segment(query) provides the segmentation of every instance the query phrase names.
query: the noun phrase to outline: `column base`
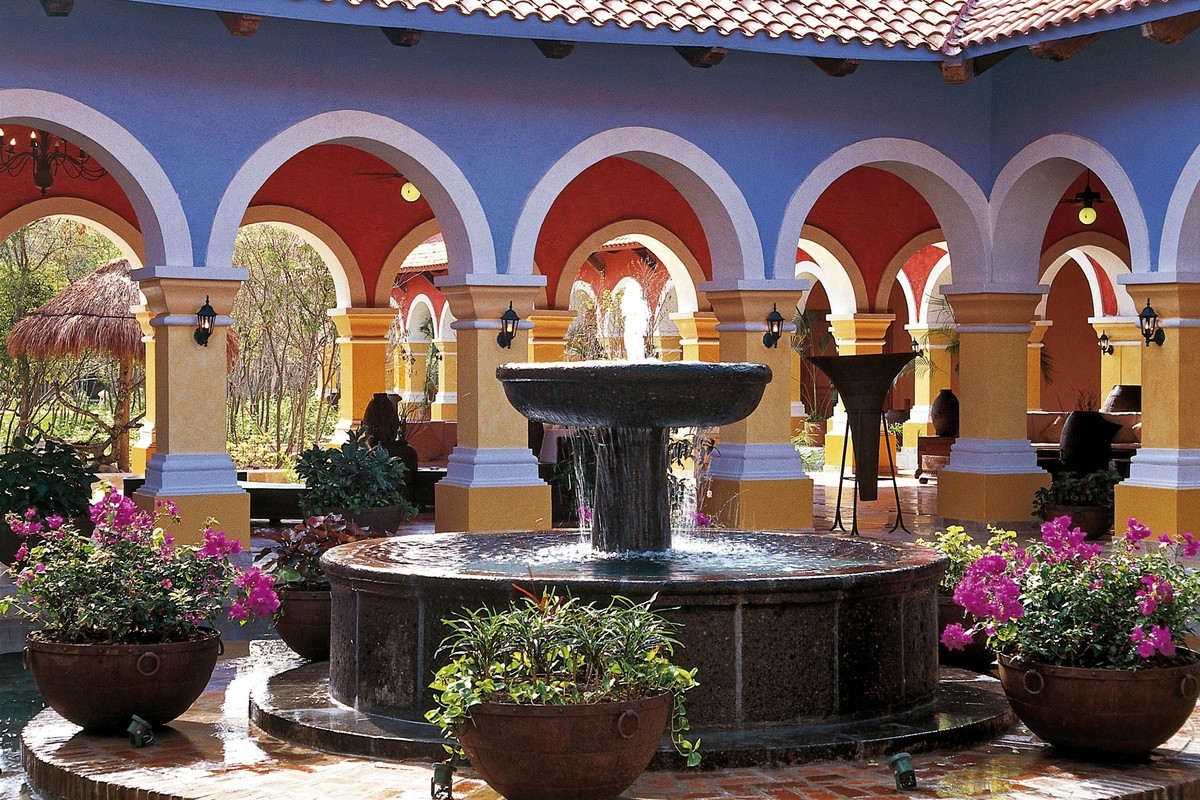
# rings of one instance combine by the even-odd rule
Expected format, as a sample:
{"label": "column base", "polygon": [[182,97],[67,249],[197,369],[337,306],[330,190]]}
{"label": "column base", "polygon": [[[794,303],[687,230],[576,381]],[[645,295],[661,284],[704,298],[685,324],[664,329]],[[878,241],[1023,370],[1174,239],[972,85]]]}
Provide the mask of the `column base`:
{"label": "column base", "polygon": [[813,530],[813,480],[806,478],[765,479],[738,479],[714,477],[709,484],[709,492],[702,504],[702,510],[723,527],[740,530]]}
{"label": "column base", "polygon": [[982,473],[959,471],[948,467],[938,471],[938,514],[948,525],[952,522],[991,524],[1003,527],[1015,527],[1023,529],[1030,527],[1033,496],[1037,489],[1050,485],[1051,476],[1045,471],[1014,473]]}
{"label": "column base", "polygon": [[1200,487],[1183,488],[1131,485],[1126,482],[1115,486],[1114,535],[1124,534],[1128,519],[1133,518],[1146,525],[1157,534],[1200,531]]}
{"label": "column base", "polygon": [[177,506],[182,521],[177,525],[167,523],[163,528],[180,544],[190,545],[201,543],[203,539],[202,530],[209,517],[217,520],[217,529],[223,530],[228,538],[239,540],[247,551],[250,543],[250,495],[245,492],[220,494],[155,495],[140,489],[133,496],[134,503],[141,509],[153,511],[157,499],[172,499]]}
{"label": "column base", "polygon": [[547,484],[516,486],[469,486],[458,484],[449,484],[444,479],[435,485],[435,531],[485,532],[546,530],[552,527],[551,512],[551,490]]}

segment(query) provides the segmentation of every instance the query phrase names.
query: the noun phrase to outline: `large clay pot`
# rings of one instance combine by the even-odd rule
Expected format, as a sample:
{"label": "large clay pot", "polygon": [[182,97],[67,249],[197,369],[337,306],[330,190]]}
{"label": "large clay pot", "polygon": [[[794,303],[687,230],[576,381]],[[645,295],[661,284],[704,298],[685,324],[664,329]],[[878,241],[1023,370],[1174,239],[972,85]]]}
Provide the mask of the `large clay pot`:
{"label": "large clay pot", "polygon": [[216,631],[206,630],[199,640],[149,645],[62,644],[44,641],[36,634],[29,636],[25,646],[25,661],[45,702],[67,720],[92,731],[124,731],[134,714],[157,726],[167,723],[186,711],[205,689],[222,648],[220,637]]}
{"label": "large clay pot", "polygon": [[1083,475],[1108,469],[1113,439],[1122,426],[1104,418],[1099,411],[1072,411],[1065,420],[1060,436],[1060,459],[1065,470]]}
{"label": "large clay pot", "polygon": [[1126,385],[1116,384],[1111,390],[1102,406],[1101,411],[1110,413],[1117,412],[1141,412],[1141,385]]}
{"label": "large clay pot", "polygon": [[1128,670],[1088,669],[1019,662],[1002,654],[998,659],[1001,683],[1016,715],[1036,735],[1056,747],[1108,756],[1132,756],[1146,753],[1164,743],[1179,730],[1191,714],[1200,690],[1200,661],[1187,666]]}
{"label": "large clay pot", "polygon": [[962,650],[950,650],[940,643],[941,632],[950,624],[960,624],[967,627],[974,622],[974,618],[969,618],[964,608],[953,601],[952,596],[939,593],[937,597],[939,645],[939,662],[945,664],[981,672],[989,670],[996,654],[986,645],[986,637],[981,634],[975,635],[970,643]]}
{"label": "large clay pot", "polygon": [[404,508],[398,504],[391,506],[368,508],[354,514],[344,509],[329,509],[327,513],[340,515],[363,528],[368,528],[373,532],[381,534],[390,534],[395,533],[404,521]]}
{"label": "large clay pot", "polygon": [[283,588],[279,592],[281,603],[274,625],[275,629],[283,640],[294,652],[311,661],[327,661],[330,656],[330,629],[331,591],[302,591]]}
{"label": "large clay pot", "polygon": [[654,697],[623,702],[568,706],[537,706],[488,703],[471,708],[471,720],[458,727],[456,734],[473,767],[490,786],[508,800],[613,800],[632,784],[644,770],[655,753],[670,716],[673,696],[666,693]]}
{"label": "large clay pot", "polygon": [[931,405],[930,415],[935,434],[940,437],[957,437],[959,429],[959,415],[960,411],[958,399],[949,388],[939,391]]}
{"label": "large clay pot", "polygon": [[1052,505],[1048,504],[1044,508],[1042,517],[1043,521],[1050,521],[1062,516],[1070,516],[1072,528],[1079,527],[1086,535],[1086,539],[1091,540],[1100,538],[1111,531],[1113,522],[1113,510],[1098,506],[1084,506]]}

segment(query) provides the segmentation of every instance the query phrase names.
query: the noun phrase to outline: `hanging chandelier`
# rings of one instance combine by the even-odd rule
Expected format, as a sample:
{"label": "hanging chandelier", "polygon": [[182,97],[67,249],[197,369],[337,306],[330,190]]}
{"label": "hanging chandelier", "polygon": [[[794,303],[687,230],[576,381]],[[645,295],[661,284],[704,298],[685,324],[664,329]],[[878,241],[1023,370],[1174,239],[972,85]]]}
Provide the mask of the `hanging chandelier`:
{"label": "hanging chandelier", "polygon": [[[25,150],[18,150],[15,135],[0,147],[0,170],[15,177],[21,175],[28,166],[32,166],[33,181],[44,197],[60,170],[70,177],[93,181],[97,180],[107,174],[105,169],[93,161],[86,152],[43,130],[30,130],[29,147]],[[0,142],[3,142],[4,132],[0,128]],[[71,153],[68,148],[74,148],[75,154]]]}

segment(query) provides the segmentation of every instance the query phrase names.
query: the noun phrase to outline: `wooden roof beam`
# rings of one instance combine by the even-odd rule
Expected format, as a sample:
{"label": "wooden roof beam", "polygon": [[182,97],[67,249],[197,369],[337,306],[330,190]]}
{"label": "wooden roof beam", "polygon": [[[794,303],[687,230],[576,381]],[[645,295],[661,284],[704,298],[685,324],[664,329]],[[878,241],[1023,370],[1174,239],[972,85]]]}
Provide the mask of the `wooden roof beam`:
{"label": "wooden roof beam", "polygon": [[727,53],[727,48],[719,47],[676,46],[675,50],[692,66],[698,68],[709,68],[718,64],[723,60]]}
{"label": "wooden roof beam", "polygon": [[540,52],[548,59],[562,59],[571,54],[575,46],[574,42],[562,40],[532,39],[533,43],[537,46]]}
{"label": "wooden roof beam", "polygon": [[1197,11],[1148,23],[1144,23],[1141,27],[1141,35],[1146,39],[1164,44],[1175,44],[1181,41],[1193,31],[1200,27],[1200,11]]}
{"label": "wooden roof beam", "polygon": [[944,61],[940,64],[944,80],[950,85],[964,85],[972,78],[985,72],[1011,54],[1012,50],[1006,50],[977,57],[950,61]]}
{"label": "wooden roof beam", "polygon": [[853,74],[859,66],[859,59],[844,59],[821,57],[814,57],[810,56],[808,59],[829,77],[843,77]]}
{"label": "wooden roof beam", "polygon": [[1074,56],[1103,36],[1103,32],[1039,43],[1029,46],[1030,53],[1038,58],[1047,59],[1057,62],[1062,62]]}
{"label": "wooden roof beam", "polygon": [[380,29],[392,45],[403,47],[411,47],[415,45],[421,40],[422,31],[409,28],[402,28],[380,27]]}
{"label": "wooden roof beam", "polygon": [[216,13],[231,35],[238,37],[248,37],[257,32],[262,19],[259,15],[231,12],[217,11]]}
{"label": "wooden roof beam", "polygon": [[64,17],[69,15],[73,9],[74,0],[41,0],[41,4],[46,15],[50,17]]}

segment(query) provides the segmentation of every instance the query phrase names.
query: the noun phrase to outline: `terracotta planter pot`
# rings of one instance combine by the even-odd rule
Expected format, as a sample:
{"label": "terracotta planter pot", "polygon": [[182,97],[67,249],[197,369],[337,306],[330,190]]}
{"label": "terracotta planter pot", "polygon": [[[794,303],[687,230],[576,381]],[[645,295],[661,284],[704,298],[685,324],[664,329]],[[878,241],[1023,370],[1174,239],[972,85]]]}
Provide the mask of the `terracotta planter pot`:
{"label": "terracotta planter pot", "polygon": [[972,637],[972,642],[960,651],[952,651],[940,643],[941,632],[949,625],[957,623],[967,627],[975,621],[967,615],[964,608],[955,603],[951,596],[938,593],[937,597],[938,609],[939,662],[941,663],[982,672],[988,670],[995,658],[995,653],[986,646],[986,637],[979,635]]}
{"label": "terracotta planter pot", "polygon": [[1098,506],[1077,506],[1049,505],[1045,506],[1042,517],[1043,521],[1050,521],[1061,516],[1070,516],[1072,527],[1077,527],[1084,531],[1088,540],[1098,539],[1111,532],[1113,519],[1111,510]]}
{"label": "terracotta planter pot", "polygon": [[950,389],[943,389],[935,396],[930,408],[931,423],[937,436],[942,437],[957,437],[959,428],[960,408],[958,399]]}
{"label": "terracotta planter pot", "polygon": [[1087,669],[1018,662],[1001,654],[998,659],[1002,686],[1017,716],[1036,735],[1056,747],[1108,756],[1132,756],[1146,753],[1164,743],[1181,728],[1193,710],[1200,688],[1200,661],[1189,666],[1127,670]]}
{"label": "terracotta planter pot", "polygon": [[507,800],[613,800],[632,784],[646,768],[657,749],[670,716],[673,700],[669,692],[655,697],[625,702],[572,706],[534,706],[488,703],[471,709],[471,720],[457,728],[458,739],[480,777]]}
{"label": "terracotta planter pot", "polygon": [[31,670],[38,689],[47,703],[65,719],[92,731],[124,731],[135,714],[157,726],[171,721],[189,708],[206,687],[222,648],[219,633],[209,630],[199,640],[151,645],[111,645],[63,644],[41,641],[34,635],[27,639],[24,653],[27,667]]}
{"label": "terracotta planter pot", "polygon": [[279,591],[281,605],[274,627],[286,644],[299,655],[312,661],[327,661],[330,656],[330,629],[331,591],[302,591],[283,588]]}
{"label": "terracotta planter pot", "polygon": [[1111,458],[1111,443],[1121,426],[1106,419],[1097,411],[1072,411],[1067,416],[1060,435],[1060,459],[1065,469],[1083,475],[1107,469]]}

